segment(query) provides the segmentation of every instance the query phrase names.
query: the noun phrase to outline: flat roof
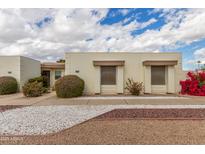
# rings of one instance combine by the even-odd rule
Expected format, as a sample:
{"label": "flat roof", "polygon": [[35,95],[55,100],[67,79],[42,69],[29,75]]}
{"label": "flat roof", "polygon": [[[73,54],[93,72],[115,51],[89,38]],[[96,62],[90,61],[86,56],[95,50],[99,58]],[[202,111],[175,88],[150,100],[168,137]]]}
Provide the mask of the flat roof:
{"label": "flat roof", "polygon": [[13,58],[17,57],[29,59],[31,60],[40,62],[40,61],[32,58],[20,55],[0,55],[0,57],[7,57],[11,58],[15,57]]}

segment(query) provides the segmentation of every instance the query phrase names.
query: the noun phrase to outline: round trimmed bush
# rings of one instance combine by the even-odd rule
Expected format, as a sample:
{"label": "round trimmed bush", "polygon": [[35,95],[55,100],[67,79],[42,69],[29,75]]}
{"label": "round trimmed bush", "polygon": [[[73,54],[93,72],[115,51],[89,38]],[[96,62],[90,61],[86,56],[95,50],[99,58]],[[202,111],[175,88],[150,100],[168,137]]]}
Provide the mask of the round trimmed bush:
{"label": "round trimmed bush", "polygon": [[0,95],[11,94],[16,93],[18,89],[18,85],[16,79],[14,77],[6,76],[2,76],[4,77],[0,77]]}
{"label": "round trimmed bush", "polygon": [[23,87],[22,86],[24,96],[29,97],[37,97],[42,95],[44,91],[44,89],[42,83],[40,82],[34,81],[36,82],[29,82],[25,83]]}
{"label": "round trimmed bush", "polygon": [[84,81],[82,79],[75,75],[68,75],[63,77],[62,77],[55,82],[55,88],[57,96],[57,97],[64,98],[68,98],[82,96],[84,88]]}

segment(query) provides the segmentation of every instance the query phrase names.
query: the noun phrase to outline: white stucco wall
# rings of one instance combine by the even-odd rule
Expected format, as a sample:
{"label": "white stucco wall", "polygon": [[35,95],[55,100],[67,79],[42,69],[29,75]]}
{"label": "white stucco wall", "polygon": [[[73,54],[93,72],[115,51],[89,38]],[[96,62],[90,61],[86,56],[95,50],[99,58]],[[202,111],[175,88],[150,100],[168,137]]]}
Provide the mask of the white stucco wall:
{"label": "white stucco wall", "polygon": [[21,89],[21,88],[26,81],[31,78],[35,77],[40,76],[40,62],[26,57],[20,56],[0,56],[0,76],[10,76],[15,77],[19,85],[19,89]]}
{"label": "white stucco wall", "polygon": [[[182,70],[182,66],[181,55],[180,53],[139,53],[117,52],[106,53],[102,52],[89,52],[84,53],[74,52],[68,52],[70,53],[66,53],[65,57],[66,61],[65,68],[65,74],[75,74],[82,78],[85,82],[85,93],[88,94],[94,94],[96,89],[101,89],[98,87],[96,87],[96,83],[100,81],[95,77],[100,75],[96,75],[96,69],[94,65],[93,67],[93,61],[96,60],[123,60],[125,61],[124,70],[123,84],[125,88],[125,83],[128,78],[133,78],[133,80],[145,83],[146,79],[144,75],[145,75],[145,71],[146,71],[143,65],[143,61],[150,60],[177,60],[178,64],[174,66],[174,71],[176,74],[175,79],[173,84],[175,85],[175,92],[178,92],[180,88],[179,85],[179,80],[184,78],[184,74]],[[79,73],[76,73],[76,70],[79,70]]]}

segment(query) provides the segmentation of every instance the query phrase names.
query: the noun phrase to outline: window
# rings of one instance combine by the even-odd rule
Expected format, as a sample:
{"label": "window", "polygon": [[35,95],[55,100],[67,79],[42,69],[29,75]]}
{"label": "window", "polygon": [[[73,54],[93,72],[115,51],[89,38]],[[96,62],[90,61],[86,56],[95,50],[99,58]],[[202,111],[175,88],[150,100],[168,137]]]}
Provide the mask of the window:
{"label": "window", "polygon": [[151,84],[154,85],[165,85],[165,66],[151,66]]}
{"label": "window", "polygon": [[55,80],[59,79],[61,76],[61,71],[60,70],[56,70],[55,73]]}
{"label": "window", "polygon": [[114,66],[102,66],[101,69],[101,85],[115,85],[116,83],[116,67]]}

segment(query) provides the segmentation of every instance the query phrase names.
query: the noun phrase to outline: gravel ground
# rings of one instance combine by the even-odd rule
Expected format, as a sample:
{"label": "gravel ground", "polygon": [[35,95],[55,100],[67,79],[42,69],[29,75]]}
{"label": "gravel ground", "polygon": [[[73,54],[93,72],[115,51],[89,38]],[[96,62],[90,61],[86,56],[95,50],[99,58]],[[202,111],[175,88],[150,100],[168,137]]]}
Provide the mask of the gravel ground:
{"label": "gravel ground", "polygon": [[112,111],[105,113],[96,117],[96,119],[109,120],[131,119],[170,119],[179,120],[177,119],[189,120],[193,120],[198,119],[205,120],[205,109],[190,109],[186,108],[188,109],[116,109]]}
{"label": "gravel ground", "polygon": [[92,118],[104,113],[112,110],[114,106],[86,106],[80,105],[82,106],[32,106],[10,110],[5,111],[0,113],[0,134],[3,135],[31,135],[44,134],[56,132],[66,128],[69,128],[75,125]]}
{"label": "gravel ground", "polygon": [[[83,105],[65,106],[31,106],[9,110],[0,113],[0,135],[38,135],[53,133],[60,131],[64,129],[72,127],[78,124],[95,117],[110,111],[114,109],[141,108],[176,108],[176,105],[172,106],[166,105],[162,106],[162,105],[133,105],[95,105],[93,106]],[[177,105],[177,108],[204,108],[204,105],[189,105],[185,106],[181,105]]]}
{"label": "gravel ground", "polygon": [[107,120],[103,120],[93,119],[86,122],[80,124],[68,129],[62,131],[58,133],[47,135],[28,136],[10,137],[0,137],[0,144],[87,144],[148,144],[205,144],[205,120]]}

